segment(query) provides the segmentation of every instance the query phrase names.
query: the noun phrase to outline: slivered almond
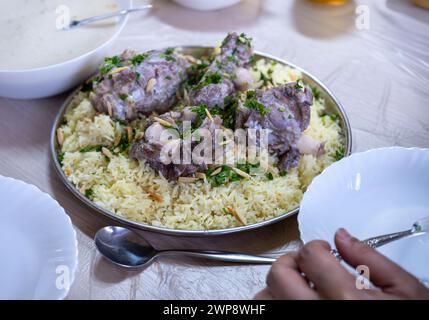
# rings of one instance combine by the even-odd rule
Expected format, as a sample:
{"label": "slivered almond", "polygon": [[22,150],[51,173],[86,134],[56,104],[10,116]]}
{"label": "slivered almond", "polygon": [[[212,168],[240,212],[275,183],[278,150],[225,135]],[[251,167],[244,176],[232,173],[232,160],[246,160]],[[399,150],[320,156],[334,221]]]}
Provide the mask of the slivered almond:
{"label": "slivered almond", "polygon": [[227,206],[226,208],[228,212],[230,212],[241,224],[246,225],[247,223],[247,222],[244,216],[243,216],[232,207],[231,206]]}
{"label": "slivered almond", "polygon": [[84,116],[83,121],[89,123],[93,121],[89,118],[87,117],[86,116],[85,118]]}
{"label": "slivered almond", "polygon": [[127,126],[126,128],[128,141],[131,141],[133,137],[133,131],[131,127]]}
{"label": "slivered almond", "polygon": [[113,107],[109,101],[106,101],[108,114],[111,118],[113,115]]}
{"label": "slivered almond", "polygon": [[205,174],[201,172],[198,172],[194,175],[199,179],[205,179],[206,175]]}
{"label": "slivered almond", "polygon": [[153,119],[162,125],[168,127],[172,127],[173,125],[173,124],[161,118],[154,116]]}
{"label": "slivered almond", "polygon": [[109,158],[113,158],[113,155],[110,150],[104,147],[103,146],[101,150],[104,155]]}
{"label": "slivered almond", "polygon": [[57,139],[59,146],[63,146],[62,145],[64,141],[64,136],[62,131],[59,127],[57,130]]}
{"label": "slivered almond", "polygon": [[70,167],[66,167],[64,170],[64,171],[66,175],[66,176],[70,176],[72,173],[72,169]]}
{"label": "slivered almond", "polygon": [[158,81],[154,78],[152,78],[148,80],[145,90],[147,92],[151,92],[156,84],[157,82]]}
{"label": "slivered almond", "polygon": [[212,121],[213,121],[213,118],[211,114],[207,108],[205,108],[205,112],[208,118]]}
{"label": "slivered almond", "polygon": [[114,74],[121,72],[125,70],[127,70],[130,68],[126,66],[122,67],[119,67],[114,69],[109,73]]}
{"label": "slivered almond", "polygon": [[191,183],[196,181],[197,179],[194,177],[179,177],[178,180],[178,182],[185,183]]}
{"label": "slivered almond", "polygon": [[245,178],[251,179],[251,176],[245,172],[237,168],[233,167],[230,168],[239,175]]}
{"label": "slivered almond", "polygon": [[222,171],[222,167],[218,167],[215,171],[212,172],[210,176],[215,176],[221,172]]}
{"label": "slivered almond", "polygon": [[135,139],[138,140],[139,140],[143,138],[144,137],[144,133],[142,132],[138,132],[137,134],[136,132]]}
{"label": "slivered almond", "polygon": [[161,203],[163,202],[163,198],[162,196],[157,194],[157,193],[152,192],[148,192],[148,194],[149,198],[157,202]]}
{"label": "slivered almond", "polygon": [[118,129],[115,134],[114,145],[114,146],[118,146],[120,142],[122,137],[122,134]]}
{"label": "slivered almond", "polygon": [[197,64],[198,62],[198,60],[194,57],[190,55],[186,55],[184,56],[187,61],[193,64]]}
{"label": "slivered almond", "polygon": [[183,99],[185,102],[185,104],[188,104],[190,100],[189,101],[189,96],[187,91],[184,87],[183,92]]}

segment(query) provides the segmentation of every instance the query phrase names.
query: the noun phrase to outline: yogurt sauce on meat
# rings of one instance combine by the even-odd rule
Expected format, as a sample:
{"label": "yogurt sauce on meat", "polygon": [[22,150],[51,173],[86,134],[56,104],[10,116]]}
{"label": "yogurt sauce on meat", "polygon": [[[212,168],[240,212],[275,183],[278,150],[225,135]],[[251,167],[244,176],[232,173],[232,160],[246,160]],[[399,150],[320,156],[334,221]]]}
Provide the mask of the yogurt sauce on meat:
{"label": "yogurt sauce on meat", "polygon": [[252,84],[253,80],[248,68],[249,64],[253,55],[253,50],[251,44],[251,39],[247,38],[244,34],[229,33],[222,43],[220,55],[216,56],[198,85],[193,90],[190,95],[191,105],[197,105],[206,104],[209,108],[218,107],[223,108],[225,104],[224,101],[226,97],[230,96],[237,90],[247,90]]}
{"label": "yogurt sauce on meat", "polygon": [[186,72],[187,64],[186,60],[176,54],[172,48],[164,51],[150,51],[141,55],[128,49],[119,56],[107,58],[98,75],[93,82],[93,91],[90,95],[90,100],[97,110],[107,114],[116,119],[124,121],[132,121],[141,114],[148,115],[154,112],[163,113],[170,109],[176,103],[176,92],[186,79]]}

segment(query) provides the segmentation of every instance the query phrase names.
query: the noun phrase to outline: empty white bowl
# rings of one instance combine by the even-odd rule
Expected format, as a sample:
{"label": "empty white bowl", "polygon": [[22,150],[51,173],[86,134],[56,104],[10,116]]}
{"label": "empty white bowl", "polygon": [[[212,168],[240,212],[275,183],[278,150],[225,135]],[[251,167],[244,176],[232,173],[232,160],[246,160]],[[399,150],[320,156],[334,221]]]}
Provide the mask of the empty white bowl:
{"label": "empty white bowl", "polygon": [[0,203],[1,207],[0,214],[1,227],[0,238],[0,300],[7,299],[62,299],[66,296],[73,281],[77,263],[77,244],[76,235],[70,219],[59,204],[47,194],[41,191],[35,186],[10,178],[0,176]]}
{"label": "empty white bowl", "polygon": [[[110,39],[95,49],[84,54],[67,61],[49,66],[31,69],[17,70],[0,70],[0,96],[9,98],[20,99],[29,99],[42,98],[52,96],[73,88],[91,76],[97,69],[99,65],[107,54],[110,46],[122,30],[128,20],[127,16],[119,18],[119,25],[116,31]],[[132,4],[132,0],[116,0],[119,8],[129,8]]]}
{"label": "empty white bowl", "polygon": [[[333,239],[335,231],[341,227],[348,229],[353,235],[362,240],[374,236],[410,229],[413,223],[419,219],[429,216],[429,149],[391,147],[371,150],[366,152],[354,154],[335,163],[314,179],[303,197],[298,218],[301,237],[304,243],[317,239],[326,240],[333,246]],[[422,280],[429,280],[429,235],[423,235],[393,242],[377,249],[382,253]]]}
{"label": "empty white bowl", "polygon": [[173,0],[183,6],[191,9],[203,11],[216,10],[222,9],[236,4],[240,2],[240,0],[209,0],[211,1],[203,0]]}

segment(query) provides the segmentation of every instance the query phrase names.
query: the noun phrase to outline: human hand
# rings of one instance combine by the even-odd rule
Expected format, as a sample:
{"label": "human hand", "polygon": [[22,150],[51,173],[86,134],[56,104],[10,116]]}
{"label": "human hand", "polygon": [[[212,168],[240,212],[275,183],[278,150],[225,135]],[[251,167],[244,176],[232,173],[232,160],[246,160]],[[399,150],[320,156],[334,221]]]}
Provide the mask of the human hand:
{"label": "human hand", "polygon": [[383,255],[353,237],[344,229],[339,229],[335,235],[335,241],[336,247],[344,260],[350,265],[355,268],[360,265],[364,265],[369,268],[370,280],[377,288],[365,289],[358,289],[356,285],[356,278],[342,266],[338,260],[332,255],[330,245],[324,241],[312,241],[305,245],[301,250],[281,256],[273,265],[267,277],[267,287],[256,295],[254,299],[365,299],[429,299],[429,291],[420,281]]}

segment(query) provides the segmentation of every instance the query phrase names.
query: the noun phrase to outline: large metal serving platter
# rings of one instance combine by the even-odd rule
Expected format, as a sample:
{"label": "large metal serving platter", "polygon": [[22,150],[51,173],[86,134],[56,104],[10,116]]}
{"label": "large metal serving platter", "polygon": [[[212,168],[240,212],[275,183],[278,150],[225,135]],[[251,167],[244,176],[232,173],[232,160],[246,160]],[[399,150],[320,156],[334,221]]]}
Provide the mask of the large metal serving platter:
{"label": "large metal serving platter", "polygon": [[[172,229],[164,227],[159,227],[129,220],[99,206],[84,196],[79,191],[67,178],[62,169],[57,157],[58,144],[56,137],[56,131],[63,121],[63,116],[67,108],[75,95],[79,92],[80,87],[66,99],[56,117],[51,131],[50,142],[50,150],[55,169],[62,181],[77,198],[97,212],[102,214],[112,219],[115,223],[124,225],[132,229],[143,230],[178,236],[194,236],[203,237],[227,234],[237,233],[267,226],[294,215],[298,213],[299,206],[281,215],[264,221],[249,225],[224,229],[208,230],[188,230]],[[264,53],[256,52],[255,54],[257,58],[264,58],[268,60],[273,60],[298,70],[302,73],[304,82],[318,89],[322,97],[325,98],[327,112],[338,116],[343,135],[345,139],[345,155],[350,155],[352,148],[352,140],[350,124],[343,107],[333,93],[316,78],[304,70],[291,63]],[[208,47],[188,47],[177,47],[181,52],[197,57],[206,56],[213,52],[214,48]]]}

